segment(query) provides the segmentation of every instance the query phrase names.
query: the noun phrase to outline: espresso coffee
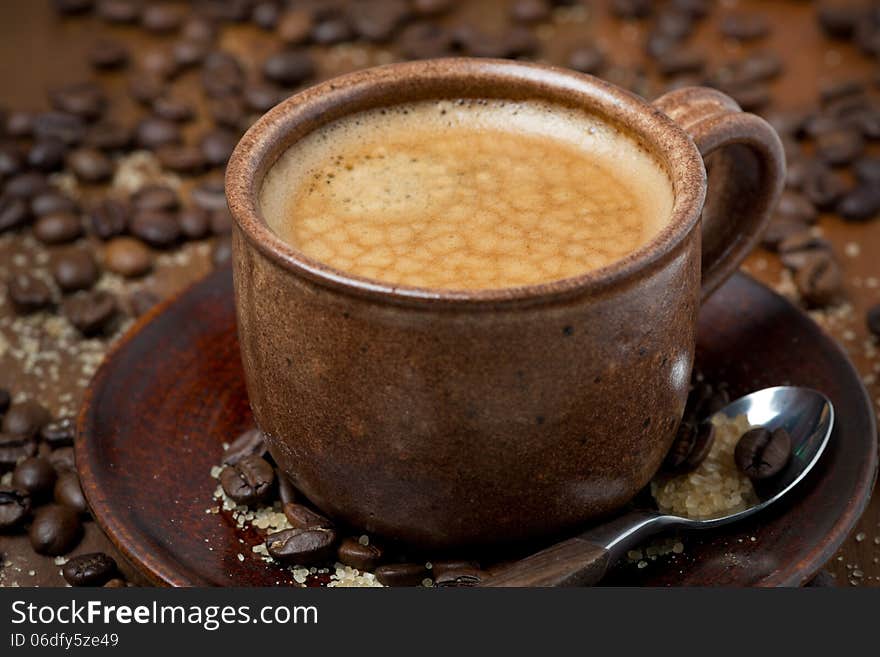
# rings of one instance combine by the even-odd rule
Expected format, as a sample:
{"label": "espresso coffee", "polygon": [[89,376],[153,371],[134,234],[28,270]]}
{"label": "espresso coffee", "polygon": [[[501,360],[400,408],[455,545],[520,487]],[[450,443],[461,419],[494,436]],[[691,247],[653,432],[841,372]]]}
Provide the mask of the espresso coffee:
{"label": "espresso coffee", "polygon": [[649,242],[668,222],[674,201],[671,182],[659,164],[636,141],[589,113],[532,101],[466,100],[415,102],[356,114],[331,123],[300,140],[280,158],[267,175],[261,191],[261,212],[273,230],[302,253],[344,272],[392,284],[442,289],[490,289],[536,284],[571,277],[614,263]]}

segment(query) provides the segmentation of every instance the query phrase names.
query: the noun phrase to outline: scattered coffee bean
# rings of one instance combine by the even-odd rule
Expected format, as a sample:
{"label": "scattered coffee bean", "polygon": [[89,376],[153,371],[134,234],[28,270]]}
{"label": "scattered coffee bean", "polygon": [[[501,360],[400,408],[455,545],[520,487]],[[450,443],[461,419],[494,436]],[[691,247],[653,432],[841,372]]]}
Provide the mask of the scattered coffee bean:
{"label": "scattered coffee bean", "polygon": [[280,7],[276,3],[267,1],[257,3],[254,7],[252,13],[251,18],[255,25],[265,30],[272,30],[276,27],[281,11]]}
{"label": "scattered coffee bean", "polygon": [[673,444],[664,461],[663,468],[666,472],[680,474],[693,471],[705,460],[711,450],[715,436],[715,431],[713,423],[707,420],[695,425],[685,422],[680,425]]}
{"label": "scattered coffee bean", "polygon": [[834,205],[847,189],[846,183],[837,173],[818,161],[813,161],[806,171],[803,186],[803,192],[809,200],[822,210]]}
{"label": "scattered coffee bean", "polygon": [[66,582],[72,586],[102,586],[112,578],[117,572],[117,566],[115,560],[105,553],[98,552],[79,555],[68,560],[62,568],[62,575]]}
{"label": "scattered coffee bean", "polygon": [[454,5],[454,0],[412,0],[413,11],[422,16],[437,16],[448,12]]}
{"label": "scattered coffee bean", "polygon": [[104,332],[109,328],[118,311],[118,307],[115,298],[110,292],[103,290],[97,290],[88,292],[80,292],[65,300],[62,306],[62,313],[80,333],[87,337],[95,336]]}
{"label": "scattered coffee bean", "polygon": [[373,43],[383,43],[389,41],[394,35],[399,27],[411,17],[412,10],[406,0],[368,0],[354,4],[349,10],[351,25],[358,38]]}
{"label": "scattered coffee bean", "polygon": [[222,463],[225,465],[234,465],[247,456],[257,456],[261,458],[267,453],[267,447],[263,433],[258,428],[254,428],[240,434],[235,440],[230,443],[224,452]]}
{"label": "scattered coffee bean", "polygon": [[138,21],[143,5],[139,0],[99,0],[96,8],[96,12],[99,17],[108,23],[117,24],[132,23]]}
{"label": "scattered coffee bean", "polygon": [[595,74],[599,72],[605,63],[605,57],[603,52],[595,46],[585,46],[574,49],[569,55],[567,62],[568,67],[580,72],[590,74]]}
{"label": "scattered coffee bean", "polygon": [[819,216],[816,208],[808,198],[802,194],[790,190],[786,190],[781,194],[775,213],[776,216],[800,222],[804,224],[814,224]]}
{"label": "scattered coffee bean", "polygon": [[221,485],[226,494],[238,504],[250,505],[265,501],[271,493],[274,482],[274,470],[268,462],[258,456],[250,455],[242,458],[233,465],[228,465],[221,472],[219,477]]}
{"label": "scattered coffee bean", "polygon": [[49,95],[50,101],[55,108],[61,112],[76,116],[89,121],[95,120],[101,116],[105,110],[107,104],[107,100],[103,90],[96,82],[82,82],[67,85],[51,91]]}
{"label": "scattered coffee bean", "polygon": [[797,289],[801,297],[808,307],[823,307],[831,304],[838,300],[842,291],[842,275],[839,266],[831,254],[818,250],[812,252],[795,274],[794,278]]}
{"label": "scattered coffee bean", "polygon": [[31,500],[29,495],[24,491],[7,486],[0,486],[0,532],[4,532],[21,525],[30,513],[31,507]]}
{"label": "scattered coffee bean", "polygon": [[836,2],[832,3],[824,2],[818,5],[816,12],[819,24],[827,36],[834,39],[850,39],[853,35],[856,28],[865,17],[866,7],[860,3]]}
{"label": "scattered coffee bean", "polygon": [[[45,176],[41,173],[34,171],[23,172],[8,179],[4,187],[4,196],[20,199],[30,199],[37,195],[46,191],[49,189],[49,183]],[[27,210],[27,206],[25,206],[25,211]]]}
{"label": "scattered coffee bean", "polygon": [[135,213],[129,227],[131,234],[156,248],[168,248],[177,242],[181,233],[179,224],[175,215],[167,211],[155,210],[148,210]]}
{"label": "scattered coffee bean", "polygon": [[880,214],[880,186],[876,182],[872,183],[862,183],[844,195],[838,202],[835,210],[845,219],[853,221],[863,221],[871,219]]}
{"label": "scattered coffee bean", "polygon": [[237,143],[238,139],[236,135],[224,129],[215,129],[204,135],[200,141],[201,152],[205,162],[210,166],[220,166],[225,165]]}
{"label": "scattered coffee bean", "polygon": [[211,16],[205,15],[193,14],[185,20],[180,30],[181,37],[188,39],[207,42],[209,43],[215,40],[218,34],[218,27],[215,20]]}
{"label": "scattered coffee bean", "polygon": [[9,391],[4,388],[0,388],[0,416],[6,413],[11,403],[11,395]]}
{"label": "scattered coffee bean", "polygon": [[180,174],[189,175],[197,173],[204,168],[205,164],[204,157],[200,148],[189,145],[183,145],[169,144],[160,147],[156,152],[156,155],[163,168],[173,171]]}
{"label": "scattered coffee bean", "polygon": [[37,239],[46,244],[62,244],[71,242],[82,235],[82,225],[79,217],[69,212],[57,212],[42,216],[34,223],[34,235]]}
{"label": "scattered coffee bean", "polygon": [[266,547],[269,554],[276,559],[302,565],[308,565],[328,560],[334,556],[337,537],[334,529],[324,528],[310,528],[306,529],[289,529],[270,534],[266,540]]}
{"label": "scattered coffee bean", "polygon": [[313,60],[306,52],[298,51],[283,51],[269,57],[264,63],[262,71],[265,77],[270,80],[285,86],[295,86],[312,77],[315,72],[315,66]]}
{"label": "scattered coffee bean", "polygon": [[432,561],[432,567],[430,571],[435,580],[445,576],[448,573],[452,571],[469,570],[480,570],[479,564],[475,561],[459,559],[457,560],[446,560]]}
{"label": "scattered coffee bean", "polygon": [[150,105],[158,98],[166,93],[166,83],[159,76],[142,71],[136,71],[129,79],[129,92],[134,99],[145,105]]}
{"label": "scattered coffee bean", "polygon": [[73,447],[60,447],[51,451],[49,455],[49,459],[53,466],[60,475],[66,472],[75,472],[76,468],[75,463],[75,453]]}
{"label": "scattered coffee bean", "polygon": [[73,444],[76,426],[76,422],[74,417],[68,416],[46,423],[41,429],[39,433],[40,439],[54,449],[60,447],[69,446]]}
{"label": "scattered coffee bean", "polygon": [[20,435],[10,434],[4,432],[0,434],[0,473],[13,469],[19,461],[25,458],[33,456],[37,453],[37,443],[34,438]]}
{"label": "scattered coffee bean", "polygon": [[227,208],[227,203],[225,195],[224,181],[220,178],[214,178],[205,181],[195,186],[191,192],[190,197],[193,202],[197,207],[208,211],[212,211]]}
{"label": "scattered coffee bean", "polygon": [[30,200],[30,207],[32,214],[36,217],[40,217],[54,213],[76,213],[79,209],[77,204],[72,198],[61,192],[54,190],[48,190],[37,194]]}
{"label": "scattered coffee bean", "polygon": [[814,257],[816,251],[822,251],[829,254],[832,246],[825,240],[815,236],[808,230],[803,231],[789,235],[778,244],[778,250],[782,264],[789,268],[797,270],[805,266],[808,260]]}
{"label": "scattered coffee bean", "polygon": [[14,487],[26,492],[33,498],[43,498],[50,494],[55,484],[57,476],[55,471],[50,462],[43,458],[35,456],[26,458],[17,464],[13,473],[12,483]]}
{"label": "scattered coffee bean", "polygon": [[169,2],[161,2],[155,3],[151,2],[146,4],[140,16],[140,23],[147,30],[151,32],[163,34],[177,30],[180,26],[183,20],[183,7]]}
{"label": "scattered coffee bean", "polygon": [[137,126],[135,132],[135,137],[139,145],[144,148],[151,150],[155,149],[167,144],[177,144],[181,142],[182,138],[179,126],[174,122],[154,116],[143,119]]}
{"label": "scattered coffee bean", "polygon": [[276,87],[270,84],[260,83],[246,85],[243,92],[243,98],[247,108],[254,112],[261,114],[269,110],[284,98],[285,94]]}
{"label": "scattered coffee bean", "polygon": [[174,43],[171,50],[171,54],[174,60],[176,67],[183,68],[194,66],[200,64],[206,57],[210,49],[210,45],[206,41],[191,39],[184,39]]}
{"label": "scattered coffee bean", "polygon": [[210,231],[210,218],[208,212],[198,207],[183,209],[178,216],[178,221],[181,231],[186,238],[191,240],[200,239],[208,235]]}
{"label": "scattered coffee bean", "polygon": [[352,40],[354,36],[354,32],[347,18],[343,15],[332,15],[315,23],[312,28],[310,35],[312,40],[317,44],[328,46],[337,44]]}
{"label": "scattered coffee bean", "polygon": [[313,25],[313,20],[312,13],[306,9],[302,8],[295,8],[285,11],[278,20],[277,27],[277,34],[284,43],[289,46],[295,46],[304,44],[308,39],[311,33]]}
{"label": "scattered coffee bean", "polygon": [[26,400],[11,405],[3,418],[2,429],[3,433],[28,439],[34,438],[39,432],[51,419],[49,412],[43,405],[33,400]]}
{"label": "scattered coffee bean", "polygon": [[77,248],[66,251],[56,256],[52,265],[52,274],[55,281],[63,291],[68,292],[89,289],[97,282],[100,274],[97,264],[89,251]]}
{"label": "scattered coffee bean", "polygon": [[30,217],[27,202],[21,198],[16,198],[8,194],[4,194],[0,196],[0,233],[22,227],[29,221]]}
{"label": "scattered coffee bean", "polygon": [[27,314],[47,308],[52,304],[52,294],[48,285],[44,282],[31,275],[20,273],[12,277],[7,285],[8,297],[16,311],[21,314]]}
{"label": "scattered coffee bean", "polygon": [[158,97],[153,103],[152,108],[155,115],[162,119],[175,122],[185,122],[193,119],[195,115],[195,110],[191,103],[182,98],[176,97],[169,95]]}
{"label": "scattered coffee bean", "polygon": [[753,41],[764,37],[770,32],[770,23],[763,14],[741,11],[727,13],[720,18],[719,25],[719,31],[726,37],[740,41]]}
{"label": "scattered coffee bean", "polygon": [[356,538],[350,537],[344,539],[339,546],[337,553],[337,559],[342,563],[357,569],[363,572],[369,572],[374,570],[379,564],[383,556],[383,550],[378,546],[373,543],[363,544]]}
{"label": "scattered coffee bean", "polygon": [[68,470],[61,472],[55,484],[53,494],[55,502],[75,510],[79,514],[84,515],[89,512],[89,508],[82,490],[78,475],[75,471]]}
{"label": "scattered coffee bean", "polygon": [[465,568],[456,570],[451,569],[446,571],[441,575],[434,574],[434,585],[438,587],[471,587],[479,585],[483,579],[487,577],[487,573],[481,570],[472,568]]}
{"label": "scattered coffee bean", "polygon": [[205,58],[202,65],[201,80],[206,95],[212,98],[216,98],[240,93],[246,79],[245,72],[241,64],[235,56],[230,53],[219,51],[212,51]]}
{"label": "scattered coffee bean", "polygon": [[149,185],[143,187],[134,194],[132,198],[132,204],[136,210],[174,210],[178,208],[180,202],[177,193],[171,188],[161,185]]}
{"label": "scattered coffee bean", "polygon": [[651,14],[653,10],[653,3],[649,0],[611,0],[610,7],[612,14],[619,18],[628,20],[645,18]]}
{"label": "scattered coffee bean", "polygon": [[34,123],[34,115],[29,112],[19,111],[13,111],[8,114],[5,124],[5,131],[8,136],[16,138],[26,138],[32,135]]}
{"label": "scattered coffee bean", "polygon": [[94,42],[89,51],[88,58],[93,67],[104,70],[109,69],[117,69],[127,65],[129,58],[129,52],[127,47],[121,42],[117,40],[104,38]]}
{"label": "scattered coffee bean", "polygon": [[124,579],[118,578],[113,578],[103,585],[103,588],[126,588],[128,585]]}
{"label": "scattered coffee bean", "polygon": [[119,274],[127,278],[134,278],[145,275],[153,268],[153,254],[141,241],[127,237],[117,237],[108,242],[104,251],[104,263],[106,268],[112,272]]}
{"label": "scattered coffee bean", "polygon": [[127,229],[131,210],[128,204],[121,200],[110,198],[105,198],[91,208],[87,216],[87,221],[92,233],[101,239],[106,240],[125,233]]}
{"label": "scattered coffee bean", "polygon": [[108,156],[98,149],[84,147],[72,151],[67,158],[68,165],[79,180],[86,183],[97,183],[104,182],[110,179],[114,171],[114,165]]}
{"label": "scattered coffee bean", "polygon": [[39,508],[35,513],[29,532],[30,541],[33,548],[37,553],[52,556],[61,555],[71,550],[79,540],[82,532],[82,527],[78,514],[71,508],[55,504],[51,504]]}
{"label": "scattered coffee bean", "polygon": [[866,324],[870,332],[874,334],[875,336],[880,337],[880,303],[868,309],[866,316]]}
{"label": "scattered coffee bean", "polygon": [[767,479],[779,473],[788,462],[791,454],[792,445],[790,436],[784,428],[778,428],[772,431],[764,427],[757,427],[746,432],[740,439],[735,448],[734,457],[738,468],[752,479],[757,480]]}
{"label": "scattered coffee bean", "polygon": [[847,165],[857,159],[865,150],[865,141],[861,134],[855,130],[838,129],[825,132],[816,138],[816,153],[818,157],[833,166]]}
{"label": "scattered coffee bean", "polygon": [[309,508],[303,505],[295,503],[292,503],[283,505],[283,510],[285,515],[292,526],[299,529],[318,528],[329,528],[333,527],[333,523],[327,518],[313,511]]}
{"label": "scattered coffee bean", "polygon": [[35,116],[33,122],[33,134],[38,139],[46,139],[57,138],[69,145],[74,145],[80,143],[84,137],[86,130],[86,124],[81,117],[71,113],[52,111],[39,113]]}
{"label": "scattered coffee bean", "polygon": [[430,571],[426,568],[424,564],[416,563],[399,563],[379,566],[374,573],[378,581],[385,586],[418,586],[422,584],[424,580],[430,577]]}
{"label": "scattered coffee bean", "polygon": [[94,0],[54,0],[53,5],[56,11],[62,15],[72,15],[81,14],[90,11],[94,3]]}
{"label": "scattered coffee bean", "polygon": [[51,172],[62,168],[67,150],[67,145],[59,139],[55,138],[47,138],[35,142],[28,151],[27,158],[28,165],[33,168],[43,172]]}

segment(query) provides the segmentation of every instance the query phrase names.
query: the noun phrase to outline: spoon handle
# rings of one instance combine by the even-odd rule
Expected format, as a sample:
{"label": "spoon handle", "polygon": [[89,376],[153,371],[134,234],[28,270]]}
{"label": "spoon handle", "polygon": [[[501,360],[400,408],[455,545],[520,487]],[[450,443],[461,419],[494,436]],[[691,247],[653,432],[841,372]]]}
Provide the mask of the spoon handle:
{"label": "spoon handle", "polygon": [[601,546],[590,542],[580,537],[574,537],[553,545],[517,562],[480,584],[486,587],[540,587],[589,586],[595,584],[604,576],[609,564],[609,551]]}

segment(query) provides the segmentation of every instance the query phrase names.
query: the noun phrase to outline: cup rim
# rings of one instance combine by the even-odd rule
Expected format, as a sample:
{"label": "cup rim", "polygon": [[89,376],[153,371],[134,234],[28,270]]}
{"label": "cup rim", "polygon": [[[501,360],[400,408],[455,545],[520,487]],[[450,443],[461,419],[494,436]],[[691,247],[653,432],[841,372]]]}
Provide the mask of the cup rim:
{"label": "cup rim", "polygon": [[[246,132],[233,151],[225,173],[227,203],[242,237],[277,265],[318,284],[341,292],[409,305],[416,304],[489,305],[542,302],[605,290],[626,282],[665,263],[698,222],[706,193],[706,172],[702,158],[691,137],[668,116],[637,95],[598,78],[559,67],[513,60],[462,57],[396,63],[359,70],[316,84],[285,99],[260,117]],[[282,239],[270,227],[259,209],[259,194],[265,174],[298,137],[289,137],[299,130],[304,135],[332,121],[368,108],[389,106],[414,100],[412,96],[381,102],[383,95],[409,91],[420,99],[451,97],[431,90],[445,84],[460,85],[473,98],[506,98],[529,90],[531,98],[557,103],[564,97],[570,106],[587,109],[625,129],[661,161],[673,186],[673,206],[667,225],[647,243],[612,264],[569,277],[531,285],[465,290],[416,287],[365,278],[336,268],[310,257]],[[486,83],[494,83],[497,88],[486,93]]]}

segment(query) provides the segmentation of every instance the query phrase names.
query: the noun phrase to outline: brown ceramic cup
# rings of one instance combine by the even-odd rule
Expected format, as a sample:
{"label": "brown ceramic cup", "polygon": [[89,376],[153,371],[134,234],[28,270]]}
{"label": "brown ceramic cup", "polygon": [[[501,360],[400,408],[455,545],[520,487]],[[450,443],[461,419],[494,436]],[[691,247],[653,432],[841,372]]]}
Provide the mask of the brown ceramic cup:
{"label": "brown ceramic cup", "polygon": [[[236,223],[233,236],[234,274],[241,349],[251,404],[259,427],[266,433],[272,454],[297,487],[328,514],[364,530],[426,547],[441,548],[532,538],[569,529],[624,505],[652,478],[672,442],[687,397],[700,300],[720,285],[753,247],[782,186],[784,167],[781,143],[769,125],[717,91],[698,87],[674,91],[651,103],[593,77],[546,66],[499,60],[450,59],[390,65],[343,76],[303,91],[270,110],[243,136],[227,168],[227,195]],[[282,153],[308,133],[344,115],[402,102],[461,97],[536,99],[581,108],[620,128],[653,154],[672,180],[675,204],[667,226],[649,244],[608,267],[551,283],[497,290],[446,291],[405,287],[359,278],[309,258],[272,232],[261,214],[258,197],[265,174]]]}

